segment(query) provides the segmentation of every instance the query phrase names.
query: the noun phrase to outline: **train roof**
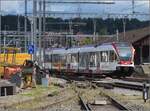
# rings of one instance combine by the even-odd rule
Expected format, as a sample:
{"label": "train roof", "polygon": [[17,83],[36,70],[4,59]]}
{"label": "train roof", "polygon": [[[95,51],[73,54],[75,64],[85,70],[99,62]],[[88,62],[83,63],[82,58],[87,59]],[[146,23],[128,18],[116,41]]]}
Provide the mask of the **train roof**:
{"label": "train roof", "polygon": [[64,48],[57,48],[49,49],[45,52],[49,51],[48,52],[50,51],[50,53],[61,54],[77,53],[80,52],[93,52],[101,50],[101,51],[106,50],[112,50],[113,49],[112,44],[116,44],[122,46],[129,46],[130,44],[131,43],[123,42],[111,42],[107,43],[104,43],[97,46],[91,45],[84,46],[80,47]]}
{"label": "train roof", "polygon": [[67,53],[72,53],[85,52],[92,52],[96,51],[95,47],[93,46],[85,46],[81,47],[76,47],[67,49]]}
{"label": "train roof", "polygon": [[106,45],[119,44],[124,44],[131,45],[131,43],[125,42],[106,42],[108,43],[103,43],[100,45]]}

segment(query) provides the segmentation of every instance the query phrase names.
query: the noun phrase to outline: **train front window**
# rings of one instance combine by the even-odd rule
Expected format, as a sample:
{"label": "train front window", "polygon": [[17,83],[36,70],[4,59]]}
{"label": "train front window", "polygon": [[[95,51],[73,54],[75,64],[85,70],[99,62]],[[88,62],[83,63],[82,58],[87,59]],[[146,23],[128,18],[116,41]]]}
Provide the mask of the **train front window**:
{"label": "train front window", "polygon": [[132,52],[130,47],[118,47],[118,52],[120,59],[120,60],[129,61],[131,60],[132,56]]}

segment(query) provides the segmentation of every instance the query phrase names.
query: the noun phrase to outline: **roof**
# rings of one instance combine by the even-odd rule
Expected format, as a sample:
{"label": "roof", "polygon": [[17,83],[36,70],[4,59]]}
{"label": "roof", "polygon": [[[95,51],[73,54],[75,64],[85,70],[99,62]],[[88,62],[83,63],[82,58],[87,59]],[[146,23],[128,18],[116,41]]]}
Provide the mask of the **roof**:
{"label": "roof", "polygon": [[150,27],[146,27],[146,28],[139,29],[126,32],[126,37],[123,37],[123,33],[119,34],[120,40],[123,41],[129,42],[133,43],[149,35],[150,35]]}
{"label": "roof", "polygon": [[[150,27],[144,27],[146,28],[139,29],[128,31],[127,30],[126,35],[124,38],[123,34],[124,35],[123,31],[122,33],[119,33],[119,42],[125,42],[134,43],[143,38],[149,35],[150,35]],[[111,37],[107,37],[104,39],[105,38],[100,38],[99,41],[99,43],[110,42],[116,41],[117,38],[116,37],[110,38]]]}

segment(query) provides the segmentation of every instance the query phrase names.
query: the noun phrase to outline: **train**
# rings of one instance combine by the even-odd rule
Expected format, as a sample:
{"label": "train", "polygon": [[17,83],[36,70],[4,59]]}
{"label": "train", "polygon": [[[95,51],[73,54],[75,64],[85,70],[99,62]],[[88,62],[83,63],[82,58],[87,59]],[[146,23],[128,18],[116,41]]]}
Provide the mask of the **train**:
{"label": "train", "polygon": [[131,76],[134,71],[134,57],[135,51],[133,46],[132,45],[132,44],[124,42],[108,42],[110,43],[105,43],[98,45],[84,46],[80,47],[64,48],[59,48],[47,49],[45,52],[45,59],[44,66],[52,72],[59,73],[69,74],[98,75],[102,75],[121,76]]}

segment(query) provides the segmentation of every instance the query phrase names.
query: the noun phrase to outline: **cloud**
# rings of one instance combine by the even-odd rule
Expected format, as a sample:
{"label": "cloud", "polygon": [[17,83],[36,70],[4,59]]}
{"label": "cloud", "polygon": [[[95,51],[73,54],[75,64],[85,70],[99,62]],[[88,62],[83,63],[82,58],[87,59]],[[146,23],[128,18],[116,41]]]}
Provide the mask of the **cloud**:
{"label": "cloud", "polygon": [[9,14],[20,14],[24,12],[24,10],[23,1],[2,1],[1,5],[2,3],[1,8],[2,12]]}
{"label": "cloud", "polygon": [[[132,1],[116,1],[114,0],[115,2],[115,4],[108,5],[108,4],[77,4],[55,4],[47,5],[47,7],[46,9],[50,11],[68,12],[76,12],[78,13],[80,8],[81,13],[85,13],[89,12],[90,13],[98,13],[100,15],[107,13],[131,13],[133,11],[132,8]],[[24,1],[3,1],[2,6],[2,11],[7,12],[5,13],[16,14],[24,14]],[[149,2],[148,1],[144,1],[140,0],[142,1],[135,1],[135,11],[140,12],[148,12],[148,6]],[[28,3],[28,12],[32,12],[32,2]],[[60,16],[62,16],[61,14]]]}

